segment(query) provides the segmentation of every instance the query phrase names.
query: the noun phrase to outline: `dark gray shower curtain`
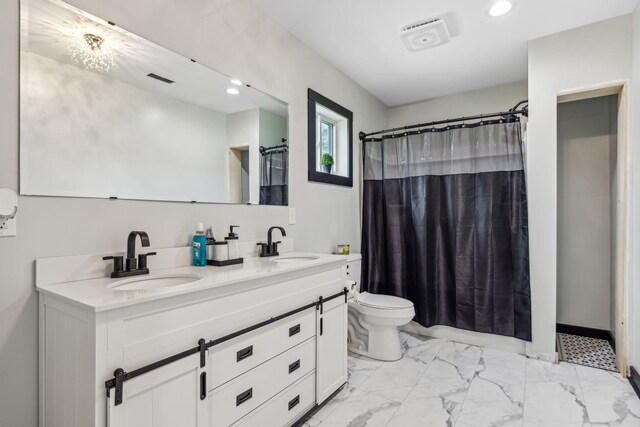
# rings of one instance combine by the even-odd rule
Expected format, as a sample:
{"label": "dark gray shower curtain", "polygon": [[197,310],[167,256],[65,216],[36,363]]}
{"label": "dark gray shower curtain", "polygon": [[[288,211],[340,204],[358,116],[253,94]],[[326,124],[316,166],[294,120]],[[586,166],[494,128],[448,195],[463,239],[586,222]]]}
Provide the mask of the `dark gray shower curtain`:
{"label": "dark gray shower curtain", "polygon": [[288,205],[288,154],[287,150],[278,150],[276,151],[269,151],[261,152],[260,199],[260,204],[273,205]]}
{"label": "dark gray shower curtain", "polygon": [[527,202],[520,121],[514,121],[425,131],[420,134],[367,142],[364,146],[363,224],[363,289],[370,292],[400,296],[413,301],[416,311],[416,321],[426,327],[440,325],[531,340]]}

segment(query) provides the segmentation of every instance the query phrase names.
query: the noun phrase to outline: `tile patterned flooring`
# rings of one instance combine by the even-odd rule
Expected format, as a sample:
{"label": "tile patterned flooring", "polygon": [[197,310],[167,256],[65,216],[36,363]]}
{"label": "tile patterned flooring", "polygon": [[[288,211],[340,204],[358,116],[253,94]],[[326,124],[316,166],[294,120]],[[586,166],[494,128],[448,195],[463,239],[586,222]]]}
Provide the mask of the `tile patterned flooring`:
{"label": "tile patterned flooring", "polygon": [[384,363],[355,355],[349,356],[349,382],[342,391],[302,425],[306,427],[358,427],[365,426],[410,427],[414,426],[437,427],[463,427],[504,426],[509,427],[640,426],[640,401],[626,379],[622,379],[617,373],[566,363],[554,364],[528,359],[521,355],[442,340],[421,338],[401,333],[405,354],[402,360]]}

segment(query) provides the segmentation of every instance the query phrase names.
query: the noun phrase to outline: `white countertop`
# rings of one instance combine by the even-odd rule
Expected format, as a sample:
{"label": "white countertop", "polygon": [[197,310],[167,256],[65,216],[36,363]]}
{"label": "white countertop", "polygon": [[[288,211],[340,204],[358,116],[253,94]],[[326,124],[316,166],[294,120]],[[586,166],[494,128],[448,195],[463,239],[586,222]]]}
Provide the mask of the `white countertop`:
{"label": "white countertop", "polygon": [[[191,266],[163,269],[153,268],[149,276],[175,274],[196,274],[204,277],[198,281],[182,285],[158,289],[130,290],[121,290],[107,287],[113,283],[122,279],[114,279],[106,277],[42,285],[37,285],[37,290],[43,294],[57,297],[95,312],[99,312],[166,298],[213,289],[232,291],[229,286],[260,279],[265,279],[275,276],[299,272],[306,269],[334,264],[338,266],[360,259],[360,254],[355,254],[346,256],[323,254],[293,252],[280,255],[280,258],[302,256],[313,256],[318,258],[283,264],[274,262],[272,258],[246,257],[243,264],[224,267],[207,266],[203,267],[195,267]],[[265,284],[272,283],[268,280],[264,280]]]}

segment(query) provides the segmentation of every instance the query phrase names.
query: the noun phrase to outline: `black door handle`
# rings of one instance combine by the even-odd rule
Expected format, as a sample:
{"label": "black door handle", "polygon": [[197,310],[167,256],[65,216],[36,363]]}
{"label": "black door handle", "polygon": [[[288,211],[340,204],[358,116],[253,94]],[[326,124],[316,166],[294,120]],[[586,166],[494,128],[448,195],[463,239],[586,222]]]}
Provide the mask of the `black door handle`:
{"label": "black door handle", "polygon": [[290,337],[300,332],[301,328],[300,329],[300,324],[298,324],[294,326],[289,328],[289,335]]}
{"label": "black door handle", "polygon": [[289,374],[290,374],[300,368],[300,359],[298,359],[298,360],[294,362],[289,365]]}
{"label": "black door handle", "polygon": [[236,406],[238,406],[252,398],[252,388],[251,388],[246,391],[236,396]]}
{"label": "black door handle", "polygon": [[237,362],[238,362],[244,359],[253,355],[253,347],[252,345],[243,349],[238,351],[237,354]]}
{"label": "black door handle", "polygon": [[200,376],[200,398],[201,400],[205,400],[207,396],[206,395],[206,372],[202,372]]}
{"label": "black door handle", "polygon": [[289,401],[288,405],[288,409],[289,411],[299,404],[300,400],[300,395],[297,395],[297,396],[290,401]]}
{"label": "black door handle", "polygon": [[323,318],[320,318],[320,334],[322,337],[323,333]]}

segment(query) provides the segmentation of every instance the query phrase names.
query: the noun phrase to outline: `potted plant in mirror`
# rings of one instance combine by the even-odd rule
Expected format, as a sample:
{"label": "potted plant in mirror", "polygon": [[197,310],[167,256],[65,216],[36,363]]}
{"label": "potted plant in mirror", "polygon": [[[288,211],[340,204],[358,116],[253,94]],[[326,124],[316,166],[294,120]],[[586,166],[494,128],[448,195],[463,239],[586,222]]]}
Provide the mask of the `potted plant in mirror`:
{"label": "potted plant in mirror", "polygon": [[330,154],[326,153],[322,155],[320,163],[322,167],[324,172],[330,174],[334,163],[334,159]]}

